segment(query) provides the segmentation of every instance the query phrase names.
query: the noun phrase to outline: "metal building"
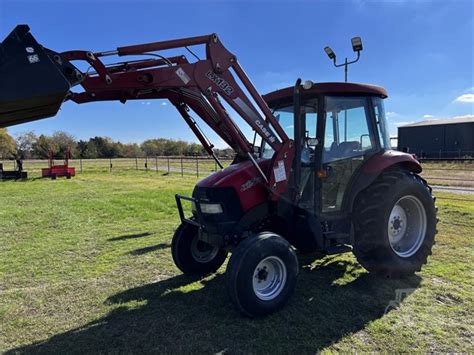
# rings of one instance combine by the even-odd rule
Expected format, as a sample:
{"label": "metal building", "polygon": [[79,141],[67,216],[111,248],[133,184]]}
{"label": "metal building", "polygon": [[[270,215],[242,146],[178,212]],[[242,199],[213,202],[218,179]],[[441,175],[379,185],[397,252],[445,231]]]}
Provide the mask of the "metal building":
{"label": "metal building", "polygon": [[442,158],[469,157],[474,157],[474,116],[468,116],[449,119],[429,120],[405,125],[398,128],[398,150],[406,151],[417,155],[421,157],[433,158],[437,157]]}

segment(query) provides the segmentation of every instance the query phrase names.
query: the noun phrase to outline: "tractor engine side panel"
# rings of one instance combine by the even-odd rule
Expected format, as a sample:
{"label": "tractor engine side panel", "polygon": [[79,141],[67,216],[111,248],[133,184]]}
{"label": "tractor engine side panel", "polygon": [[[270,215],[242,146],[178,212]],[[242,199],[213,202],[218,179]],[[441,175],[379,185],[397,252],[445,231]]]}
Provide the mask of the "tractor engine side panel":
{"label": "tractor engine side panel", "polygon": [[[196,185],[195,192],[200,191],[200,196],[208,194],[210,202],[217,202],[222,203],[226,206],[231,205],[238,205],[243,213],[247,212],[254,207],[268,200],[268,194],[263,179],[253,164],[248,161],[234,164],[218,172],[217,172],[202,180]],[[233,189],[235,193],[235,197],[230,200],[222,201],[213,201],[212,195],[216,195],[211,191],[223,188]],[[270,160],[260,160],[259,164],[262,170],[265,171],[270,167]],[[204,191],[208,191],[206,194]]]}

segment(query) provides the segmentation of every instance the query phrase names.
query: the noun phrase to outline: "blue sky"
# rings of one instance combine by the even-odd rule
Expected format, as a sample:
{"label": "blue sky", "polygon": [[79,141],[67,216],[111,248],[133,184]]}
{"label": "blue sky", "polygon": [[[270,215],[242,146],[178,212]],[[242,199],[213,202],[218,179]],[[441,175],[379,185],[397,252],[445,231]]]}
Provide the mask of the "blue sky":
{"label": "blue sky", "polygon": [[[343,70],[334,68],[323,51],[323,46],[330,45],[341,59],[353,56],[349,38],[357,35],[362,37],[364,46],[360,62],[349,68],[349,81],[371,83],[384,86],[390,95],[385,103],[392,135],[396,135],[396,125],[427,119],[472,115],[474,102],[473,55],[474,1],[252,1],[99,1],[44,1],[0,0],[0,37],[4,38],[16,24],[24,23],[29,24],[37,40],[45,46],[58,51],[75,49],[108,50],[124,45],[206,34],[216,32],[230,51],[234,52],[259,91],[263,93],[293,84],[297,77],[318,82],[343,80]],[[12,127],[8,130],[13,134],[31,129],[38,133],[51,133],[56,130],[65,130],[80,139],[100,135],[127,142],[138,142],[150,138],[163,137],[195,141],[194,136],[179,115],[167,102],[155,100],[130,102],[124,105],[115,102],[79,105],[69,102],[64,104],[59,115],[54,118]]]}

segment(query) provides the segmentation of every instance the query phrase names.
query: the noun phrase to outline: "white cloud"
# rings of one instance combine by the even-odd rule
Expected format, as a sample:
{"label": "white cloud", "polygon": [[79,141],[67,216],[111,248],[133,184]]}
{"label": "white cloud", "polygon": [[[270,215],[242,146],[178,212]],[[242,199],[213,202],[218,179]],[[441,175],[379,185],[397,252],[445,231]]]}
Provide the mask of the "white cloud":
{"label": "white cloud", "polygon": [[149,101],[142,101],[141,104],[144,105],[151,105],[151,102]]}
{"label": "white cloud", "polygon": [[455,99],[456,102],[470,103],[474,103],[474,94],[472,93],[468,94],[464,94],[460,96]]}
{"label": "white cloud", "polygon": [[163,106],[167,106],[167,102],[162,102],[161,105]]}
{"label": "white cloud", "polygon": [[429,114],[425,114],[424,116],[423,114],[423,118],[428,118],[426,119],[433,118],[434,118],[434,115]]}
{"label": "white cloud", "polygon": [[386,115],[388,117],[393,117],[397,115],[397,113],[395,112],[387,112]]}

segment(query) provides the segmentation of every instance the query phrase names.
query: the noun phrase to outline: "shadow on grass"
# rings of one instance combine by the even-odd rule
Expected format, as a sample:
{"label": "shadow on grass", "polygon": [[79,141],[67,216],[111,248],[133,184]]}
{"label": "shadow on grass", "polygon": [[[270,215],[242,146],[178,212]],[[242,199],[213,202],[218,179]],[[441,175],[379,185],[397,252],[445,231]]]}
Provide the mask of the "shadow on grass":
{"label": "shadow on grass", "polygon": [[[317,267],[303,266],[299,276],[296,293],[287,306],[276,314],[260,319],[248,319],[235,312],[226,294],[223,273],[214,277],[198,280],[182,275],[159,282],[127,290],[110,297],[106,302],[117,307],[107,315],[81,327],[52,337],[45,341],[14,349],[8,353],[40,352],[45,353],[134,352],[213,353],[219,352],[240,353],[313,353],[334,343],[346,336],[365,328],[368,323],[383,317],[385,308],[394,297],[397,289],[418,287],[421,278],[415,276],[402,280],[390,280],[377,278],[366,273],[352,273],[357,264],[330,258]],[[194,282],[193,287],[186,286]]]}
{"label": "shadow on grass", "polygon": [[172,247],[171,246],[171,244],[167,243],[161,243],[159,244],[142,248],[131,251],[127,254],[134,255],[142,255],[151,252],[168,248]]}
{"label": "shadow on grass", "polygon": [[153,234],[154,233],[147,232],[143,232],[145,233],[140,233],[125,235],[120,236],[107,239],[109,240],[107,241],[119,241],[131,239],[135,239],[149,236]]}

